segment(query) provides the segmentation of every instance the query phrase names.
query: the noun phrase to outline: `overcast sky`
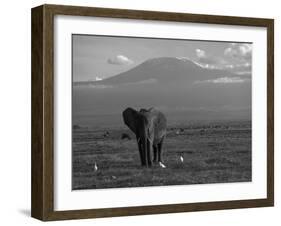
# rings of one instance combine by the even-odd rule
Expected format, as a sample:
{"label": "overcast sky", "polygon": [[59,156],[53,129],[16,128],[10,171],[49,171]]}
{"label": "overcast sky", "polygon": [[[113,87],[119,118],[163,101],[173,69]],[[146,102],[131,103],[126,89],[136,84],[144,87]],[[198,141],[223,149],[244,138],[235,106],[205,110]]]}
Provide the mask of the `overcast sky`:
{"label": "overcast sky", "polygon": [[241,75],[245,73],[250,73],[251,69],[252,48],[252,44],[242,43],[212,42],[208,41],[177,40],[138,38],[115,37],[103,36],[81,35],[73,35],[73,81],[84,81],[102,79],[119,74],[120,73],[126,71],[151,58],[164,57],[170,57],[187,58],[199,64],[203,67],[218,68],[233,71]]}

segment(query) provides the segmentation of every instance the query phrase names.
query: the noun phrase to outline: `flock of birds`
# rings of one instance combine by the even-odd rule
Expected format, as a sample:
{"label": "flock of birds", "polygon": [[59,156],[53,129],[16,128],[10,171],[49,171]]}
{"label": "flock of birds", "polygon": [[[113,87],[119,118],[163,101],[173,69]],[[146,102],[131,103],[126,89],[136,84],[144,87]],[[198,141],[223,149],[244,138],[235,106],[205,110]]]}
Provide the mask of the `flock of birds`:
{"label": "flock of birds", "polygon": [[[93,168],[95,172],[98,171],[98,167],[96,162],[94,162],[94,167]],[[165,166],[162,162],[159,162],[159,166],[162,168],[166,168],[166,164]],[[184,160],[183,156],[180,156],[179,159],[182,164],[184,161]]]}

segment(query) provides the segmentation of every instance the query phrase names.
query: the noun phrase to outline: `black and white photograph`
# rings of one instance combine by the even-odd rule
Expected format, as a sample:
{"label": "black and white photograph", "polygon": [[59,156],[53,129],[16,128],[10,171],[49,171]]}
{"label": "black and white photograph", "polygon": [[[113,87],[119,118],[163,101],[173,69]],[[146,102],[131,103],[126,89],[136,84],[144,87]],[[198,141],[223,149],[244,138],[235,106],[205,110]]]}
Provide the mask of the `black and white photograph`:
{"label": "black and white photograph", "polygon": [[72,190],[118,188],[222,183],[245,182],[252,182],[252,65],[252,43],[178,39],[72,34]]}

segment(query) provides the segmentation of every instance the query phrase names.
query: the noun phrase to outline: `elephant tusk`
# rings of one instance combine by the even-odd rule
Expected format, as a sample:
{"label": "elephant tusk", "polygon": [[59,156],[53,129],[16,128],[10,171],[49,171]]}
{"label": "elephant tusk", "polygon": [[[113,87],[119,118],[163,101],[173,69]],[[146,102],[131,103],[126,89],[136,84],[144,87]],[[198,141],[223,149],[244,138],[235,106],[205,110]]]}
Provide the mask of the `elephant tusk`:
{"label": "elephant tusk", "polygon": [[[152,143],[152,139],[147,138],[150,143]],[[139,143],[141,139],[139,137],[137,140],[138,144]]]}

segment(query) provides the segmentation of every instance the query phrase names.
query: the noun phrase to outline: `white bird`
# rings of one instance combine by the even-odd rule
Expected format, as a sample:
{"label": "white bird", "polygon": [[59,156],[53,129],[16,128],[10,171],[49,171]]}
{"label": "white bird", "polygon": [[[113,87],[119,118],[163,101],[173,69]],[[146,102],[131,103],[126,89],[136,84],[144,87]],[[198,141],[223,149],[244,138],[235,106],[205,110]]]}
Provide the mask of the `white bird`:
{"label": "white bird", "polygon": [[94,171],[97,171],[98,169],[96,162],[95,161],[94,167]]}
{"label": "white bird", "polygon": [[180,161],[183,162],[184,160],[183,156],[180,156]]}
{"label": "white bird", "polygon": [[159,162],[159,166],[163,168],[167,168],[166,167],[162,162]]}

